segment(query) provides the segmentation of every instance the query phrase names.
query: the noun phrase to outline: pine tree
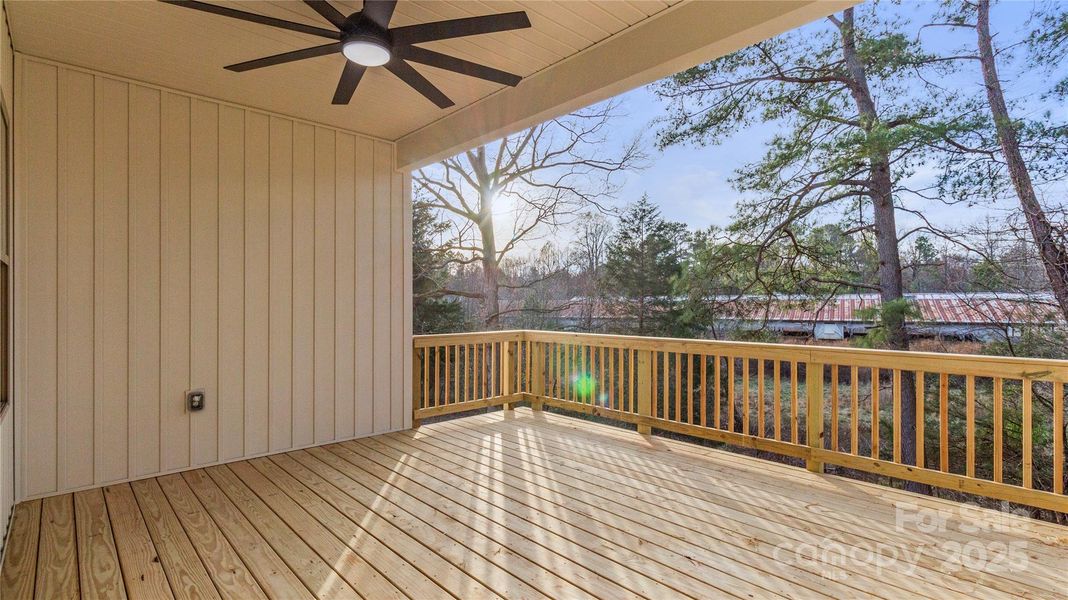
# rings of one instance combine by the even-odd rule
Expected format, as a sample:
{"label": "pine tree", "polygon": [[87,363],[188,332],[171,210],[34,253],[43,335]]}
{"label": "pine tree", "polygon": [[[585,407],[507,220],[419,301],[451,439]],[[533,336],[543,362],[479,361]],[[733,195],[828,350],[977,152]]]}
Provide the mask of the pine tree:
{"label": "pine tree", "polygon": [[452,260],[450,252],[443,250],[438,238],[449,229],[449,225],[440,219],[437,213],[424,202],[416,201],[413,205],[413,330],[415,334],[445,333],[465,330],[466,322],[462,305],[457,300],[444,296],[443,286],[450,274],[448,267]]}
{"label": "pine tree", "polygon": [[647,195],[643,195],[640,201],[630,206],[620,218],[619,225],[609,242],[606,251],[607,259],[601,291],[606,309],[624,323],[620,329],[640,335],[672,335],[678,330],[678,303],[673,295],[674,280],[680,274],[687,252],[688,234],[684,224],[665,220],[657,207],[649,202]]}

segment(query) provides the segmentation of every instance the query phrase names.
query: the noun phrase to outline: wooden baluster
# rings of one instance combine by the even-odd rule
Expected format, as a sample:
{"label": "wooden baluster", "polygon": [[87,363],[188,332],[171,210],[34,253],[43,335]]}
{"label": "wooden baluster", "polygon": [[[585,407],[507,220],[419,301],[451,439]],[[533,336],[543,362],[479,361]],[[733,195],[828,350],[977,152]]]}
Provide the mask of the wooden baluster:
{"label": "wooden baluster", "polygon": [[923,468],[926,464],[925,457],[925,371],[918,371],[915,373],[916,399],[916,412],[915,416],[916,428],[915,430],[916,466]]}
{"label": "wooden baluster", "polygon": [[[806,423],[806,431],[807,443],[810,449],[822,449],[824,432],[824,400],[823,396],[824,384],[824,363],[806,363],[806,406],[807,410]],[[823,472],[823,463],[815,458],[808,458],[806,462],[806,468],[813,472]]]}
{"label": "wooden baluster", "polygon": [[854,365],[850,367],[851,407],[850,423],[851,431],[851,441],[850,439],[851,454],[855,455],[859,455],[859,380],[858,367]]}
{"label": "wooden baluster", "polygon": [[440,375],[441,399],[438,406],[448,405],[449,393],[449,368],[450,368],[448,347],[444,345],[440,347]]}
{"label": "wooden baluster", "polygon": [[452,376],[453,392],[451,398],[451,404],[455,404],[460,402],[460,345],[454,344],[452,347],[452,367],[453,371]]}
{"label": "wooden baluster", "polygon": [[627,382],[627,410],[632,413],[637,413],[638,388],[637,380],[638,360],[638,350],[634,349],[626,351],[627,361],[627,369],[626,374]]}
{"label": "wooden baluster", "polygon": [[799,400],[798,377],[798,363],[794,360],[791,365],[791,443],[800,444],[799,433]]}
{"label": "wooden baluster", "polygon": [[545,386],[545,372],[547,367],[545,363],[545,351],[547,344],[540,342],[528,342],[528,350],[530,357],[528,374],[529,380],[529,393],[534,396],[531,402],[531,406],[533,410],[538,411],[542,410],[543,404],[541,397],[548,395]]}
{"label": "wooden baluster", "polygon": [[423,347],[421,348],[413,348],[413,385],[412,389],[413,399],[413,409],[429,408],[431,400],[430,394],[429,367],[429,347]]}
{"label": "wooden baluster", "polygon": [[[672,352],[675,365],[675,420],[681,423],[682,419],[682,356],[677,352]],[[668,410],[665,406],[664,411]]]}
{"label": "wooden baluster", "polygon": [[[638,350],[637,355],[637,380],[636,384],[637,396],[637,413],[639,417],[651,417],[652,413],[653,359],[649,350]],[[651,435],[651,426],[640,422],[637,427],[638,433],[642,435]]]}
{"label": "wooden baluster", "polygon": [[[514,384],[515,378],[515,371],[517,363],[516,351],[517,343],[506,341],[502,343],[499,370],[499,388],[501,396],[512,396],[515,392]],[[503,404],[503,410],[514,410],[514,402],[508,402]]]}
{"label": "wooden baluster", "polygon": [[563,358],[562,353],[566,351],[560,343],[554,341],[553,352],[554,374],[554,396],[559,399],[566,399],[564,387],[562,368],[562,362]]}
{"label": "wooden baluster", "polygon": [[600,376],[600,380],[598,390],[598,400],[602,393],[606,393],[608,387],[606,377],[605,352],[606,348],[602,346],[598,350],[598,355]]}
{"label": "wooden baluster", "polygon": [[564,378],[565,385],[567,390],[565,396],[568,401],[574,402],[577,396],[576,378],[578,374],[578,345],[570,344],[565,345],[566,359],[564,364],[566,370]]}
{"label": "wooden baluster", "polygon": [[1032,488],[1033,469],[1032,452],[1033,448],[1032,437],[1032,383],[1031,379],[1023,378],[1022,383],[1023,388],[1022,401],[1022,486],[1028,489]]}
{"label": "wooden baluster", "polygon": [[434,405],[435,407],[443,405],[442,398],[443,392],[445,392],[444,384],[442,380],[442,368],[444,359],[443,346],[435,347],[434,359],[435,367],[435,376],[434,380],[435,386],[435,398]]}
{"label": "wooden baluster", "polygon": [[756,434],[760,437],[765,437],[766,433],[765,416],[765,363],[764,359],[758,359],[758,366],[757,415],[758,429]]}
{"label": "wooden baluster", "polygon": [[557,344],[557,384],[558,390],[557,394],[560,399],[567,400],[569,391],[568,376],[569,367],[567,362],[570,350],[568,344]]}
{"label": "wooden baluster", "polygon": [[939,373],[939,458],[940,470],[949,473],[949,373]]}
{"label": "wooden baluster", "polygon": [[975,385],[974,376],[968,374],[966,377],[966,475],[969,477],[975,477],[975,450],[976,442],[975,437],[976,433],[975,420]]}
{"label": "wooden baluster", "polygon": [[[668,367],[668,356],[669,352],[661,352],[661,357],[663,357],[660,379],[661,387],[663,391],[663,402],[657,402],[660,409],[664,411],[661,415],[659,411],[655,413],[663,419],[670,419],[671,416],[668,411],[668,402],[670,401],[668,379],[669,372]],[[654,411],[658,408],[654,406]]]}
{"label": "wooden baluster", "polygon": [[474,356],[478,363],[478,394],[476,397],[481,399],[489,397],[490,394],[486,391],[487,372],[486,368],[489,361],[486,360],[486,344],[478,344],[474,349]]}
{"label": "wooden baluster", "polygon": [[774,437],[776,441],[781,441],[781,427],[782,423],[781,414],[782,410],[781,393],[781,361],[777,359],[773,363],[773,387]]}
{"label": "wooden baluster", "polygon": [[993,450],[993,481],[997,482],[1001,482],[1003,478],[1003,422],[1004,418],[1003,413],[1003,379],[995,377],[993,380],[993,439],[994,443]]}
{"label": "wooden baluster", "polygon": [[688,352],[689,362],[687,374],[688,380],[686,398],[685,423],[692,423],[694,419],[694,381],[695,359],[694,354]]}
{"label": "wooden baluster", "polygon": [[893,425],[893,462],[897,463],[901,463],[901,430],[903,422],[902,419],[902,395],[901,391],[902,383],[902,372],[898,369],[893,369],[892,371]]}
{"label": "wooden baluster", "polygon": [[741,406],[742,414],[742,433],[745,435],[751,435],[750,418],[750,359],[747,357],[742,359],[743,370]]}
{"label": "wooden baluster", "polygon": [[538,346],[543,346],[547,361],[546,366],[547,370],[546,374],[548,387],[546,395],[555,398],[557,397],[556,384],[556,346],[555,342],[547,342],[543,344],[538,344]]}
{"label": "wooden baluster", "polygon": [[700,422],[702,427],[707,427],[707,404],[708,400],[707,395],[707,356],[702,354],[700,358],[701,366],[701,379],[699,397]]}
{"label": "wooden baluster", "polygon": [[1064,382],[1054,382],[1053,409],[1053,482],[1054,492],[1058,494],[1064,494]]}
{"label": "wooden baluster", "polygon": [[729,431],[734,431],[735,395],[735,358],[731,356],[727,358],[728,362],[728,410],[726,428]]}
{"label": "wooden baluster", "polygon": [[586,400],[582,396],[582,387],[581,383],[586,375],[586,347],[581,345],[575,346],[575,386],[575,401],[581,402]]}
{"label": "wooden baluster", "polygon": [[722,428],[721,413],[721,400],[722,396],[721,383],[721,367],[722,357],[716,354],[714,368],[714,417],[714,427],[718,429]]}
{"label": "wooden baluster", "polygon": [[839,451],[839,369],[837,365],[831,365],[830,369],[831,381],[831,391],[830,395],[831,409],[830,428],[831,426],[831,449],[835,451]]}
{"label": "wooden baluster", "polygon": [[466,345],[458,344],[455,346],[456,366],[458,375],[457,384],[459,391],[456,397],[456,402],[461,403],[466,401],[467,390],[466,385],[467,372],[466,349]]}
{"label": "wooden baluster", "polygon": [[[592,370],[587,361],[587,353],[592,352],[592,348],[581,344],[577,349],[579,354],[578,377],[583,378],[584,385],[576,385],[576,398],[579,402],[588,403],[590,399],[589,394],[593,377]],[[585,388],[585,398],[581,397],[582,393]]]}
{"label": "wooden baluster", "polygon": [[573,396],[572,373],[574,369],[572,365],[573,355],[573,346],[565,343],[563,351],[564,352],[563,363],[564,372],[562,378],[562,383],[564,387],[564,391],[563,398],[568,401],[573,401]]}
{"label": "wooden baluster", "polygon": [[419,428],[419,420],[417,416],[419,409],[428,408],[427,387],[427,379],[423,373],[425,370],[422,365],[427,364],[426,357],[426,349],[415,348],[413,351],[413,362],[412,383],[413,381],[412,418],[413,428]]}
{"label": "wooden baluster", "polygon": [[880,381],[880,370],[877,368],[871,368],[871,375],[871,457],[875,459],[880,459],[880,430],[881,426],[880,401],[881,384]]}
{"label": "wooden baluster", "polygon": [[682,373],[684,361],[682,356],[679,352],[673,352],[675,377],[675,393],[674,397],[675,413],[675,421],[682,422]]}

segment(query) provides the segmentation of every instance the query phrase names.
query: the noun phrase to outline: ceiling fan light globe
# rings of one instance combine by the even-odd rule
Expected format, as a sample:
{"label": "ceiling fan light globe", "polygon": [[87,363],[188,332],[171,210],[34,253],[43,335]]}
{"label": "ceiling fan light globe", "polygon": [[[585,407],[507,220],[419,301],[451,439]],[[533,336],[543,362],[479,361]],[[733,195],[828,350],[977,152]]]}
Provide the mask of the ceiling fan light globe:
{"label": "ceiling fan light globe", "polygon": [[368,67],[382,66],[390,61],[391,55],[389,48],[381,44],[371,40],[363,39],[347,40],[342,47],[342,52],[347,59],[357,64]]}

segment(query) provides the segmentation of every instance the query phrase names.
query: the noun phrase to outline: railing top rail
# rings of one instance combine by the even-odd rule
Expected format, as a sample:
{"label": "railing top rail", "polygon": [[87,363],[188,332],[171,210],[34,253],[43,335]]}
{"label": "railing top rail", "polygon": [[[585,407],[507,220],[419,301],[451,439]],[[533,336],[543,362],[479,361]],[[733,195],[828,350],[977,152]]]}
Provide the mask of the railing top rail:
{"label": "railing top rail", "polygon": [[851,348],[828,346],[690,339],[528,330],[476,332],[415,337],[415,347],[424,347],[481,341],[529,341],[621,347],[629,349],[699,353],[851,366],[939,372],[961,375],[1068,382],[1068,360],[1043,359],[981,355]]}
{"label": "railing top rail", "polygon": [[417,335],[413,336],[414,347],[418,348],[470,343],[507,341],[518,341],[523,340],[527,330],[496,330],[494,331],[464,332],[460,333]]}

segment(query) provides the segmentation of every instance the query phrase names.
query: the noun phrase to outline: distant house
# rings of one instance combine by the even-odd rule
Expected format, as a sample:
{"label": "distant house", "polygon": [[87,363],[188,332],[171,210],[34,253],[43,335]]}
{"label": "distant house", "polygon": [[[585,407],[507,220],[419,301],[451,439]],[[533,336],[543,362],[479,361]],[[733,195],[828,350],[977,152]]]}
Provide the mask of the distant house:
{"label": "distant house", "polygon": [[[920,318],[908,322],[908,330],[914,337],[936,337],[950,339],[987,341],[994,339],[1017,338],[1024,326],[1056,326],[1060,321],[1051,294],[989,293],[918,293],[905,296],[919,310]],[[790,296],[774,297],[769,303],[766,297],[746,296],[723,296],[715,299],[716,313],[727,315],[717,321],[716,328],[719,332],[742,329],[766,329],[785,335],[802,336],[822,340],[836,340],[866,335],[873,326],[873,319],[861,316],[882,304],[878,294],[845,294],[827,298],[808,296]],[[593,330],[609,329],[620,326],[626,317],[611,313],[599,302],[589,303],[579,300],[557,317],[559,325],[564,328],[581,328],[591,310]]]}
{"label": "distant house", "polygon": [[[910,334],[916,337],[932,337],[986,341],[993,339],[1016,338],[1024,326],[1054,326],[1059,322],[1051,294],[974,293],[968,294],[938,293],[906,294],[907,299],[918,309],[920,317],[909,321],[907,325]],[[751,305],[748,310],[728,311],[742,316],[724,320],[724,324],[745,328],[762,327],[788,335],[810,336],[816,339],[831,340],[866,334],[873,325],[869,312],[882,304],[878,294],[848,294],[825,299],[796,297],[777,298],[770,303],[757,303],[755,298],[741,298],[734,301]]]}

